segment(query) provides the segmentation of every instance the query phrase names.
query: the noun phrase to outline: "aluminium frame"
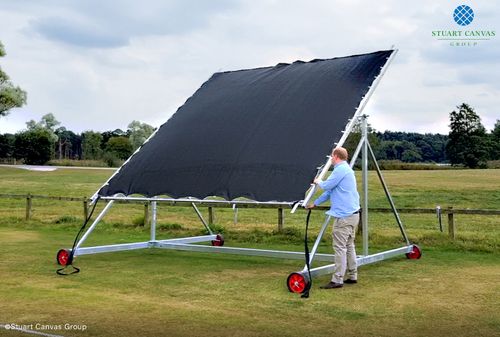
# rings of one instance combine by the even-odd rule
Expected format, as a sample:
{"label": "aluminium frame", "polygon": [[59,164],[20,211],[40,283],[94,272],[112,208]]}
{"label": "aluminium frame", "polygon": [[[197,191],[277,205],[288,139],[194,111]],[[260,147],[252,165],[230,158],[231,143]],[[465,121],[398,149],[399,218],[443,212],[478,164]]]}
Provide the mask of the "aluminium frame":
{"label": "aluminium frame", "polygon": [[[196,205],[224,206],[231,205],[236,208],[239,204],[257,207],[271,207],[290,208],[293,214],[299,205],[306,206],[316,191],[316,185],[312,184],[306,195],[305,199],[298,203],[284,202],[266,202],[235,200],[231,201],[223,200],[203,200],[192,198],[162,198],[132,197],[119,194],[109,197],[99,197],[108,203],[96,218],[74,247],[73,257],[83,255],[151,248],[169,249],[200,252],[225,253],[243,255],[304,260],[304,252],[272,250],[231,247],[223,247],[223,239],[219,234],[214,234],[198,209]],[[339,142],[334,145],[341,147],[356,124],[361,122],[361,139],[350,161],[350,166],[353,167],[361,151],[362,167],[362,250],[363,254],[357,257],[358,266],[381,261],[402,254],[412,254],[416,249],[420,255],[418,247],[410,243],[402,223],[381,173],[367,136],[367,116],[361,113],[392,60],[397,52],[397,48],[391,55],[358,107],[354,116],[348,123]],[[144,201],[151,202],[151,218],[150,237],[149,241],[88,247],[82,247],[83,244],[112,206],[117,200]],[[372,158],[382,185],[406,244],[402,247],[369,255],[368,242],[368,158],[369,154]],[[190,203],[209,234],[200,236],[161,240],[156,240],[157,202],[173,204]],[[320,261],[333,262],[335,255],[316,253],[331,217],[327,216],[314,243],[309,262]],[[334,263],[310,269],[310,274],[314,277],[333,272]],[[327,161],[317,174],[317,178],[323,179],[331,165],[331,157],[327,155]],[[309,282],[306,265],[300,272],[290,274],[289,278],[294,274],[300,275],[307,284]],[[97,192],[91,197],[91,204],[95,203],[99,198]],[[120,171],[121,166],[107,181],[104,186]],[[292,285],[288,282],[289,291],[299,292],[294,290]],[[212,242],[212,246],[197,243]],[[127,161],[140,150],[138,149]],[[146,142],[154,136],[155,132]]]}

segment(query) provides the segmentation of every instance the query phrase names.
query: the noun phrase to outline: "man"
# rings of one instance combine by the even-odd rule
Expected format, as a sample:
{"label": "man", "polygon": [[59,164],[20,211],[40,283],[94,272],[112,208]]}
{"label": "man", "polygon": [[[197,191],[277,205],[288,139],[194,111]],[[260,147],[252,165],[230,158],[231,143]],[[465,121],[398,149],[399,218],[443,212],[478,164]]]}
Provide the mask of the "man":
{"label": "man", "polygon": [[[334,217],[334,222],[332,235],[333,239],[333,247],[335,251],[335,266],[331,281],[320,288],[325,289],[342,288],[344,283],[352,284],[357,283],[357,272],[356,255],[354,242],[356,230],[359,220],[359,195],[357,191],[356,181],[354,173],[347,162],[348,154],[345,148],[338,147],[333,150],[331,160],[334,167],[333,172],[325,182],[315,178],[314,183],[318,185],[325,192],[312,204],[307,206],[307,208],[313,208],[321,204],[330,199],[331,203],[331,208],[326,213],[329,221],[330,217]],[[348,274],[348,278],[344,281],[346,270]]]}

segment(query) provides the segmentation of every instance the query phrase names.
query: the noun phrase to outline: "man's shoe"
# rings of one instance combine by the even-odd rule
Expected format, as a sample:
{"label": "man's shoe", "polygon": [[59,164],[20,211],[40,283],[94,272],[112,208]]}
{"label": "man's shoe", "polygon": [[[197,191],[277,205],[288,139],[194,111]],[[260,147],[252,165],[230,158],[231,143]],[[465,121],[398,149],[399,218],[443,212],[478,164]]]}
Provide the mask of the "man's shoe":
{"label": "man's shoe", "polygon": [[343,281],[345,282],[343,283],[352,284],[356,284],[357,282],[357,280],[347,279]]}
{"label": "man's shoe", "polygon": [[330,289],[339,288],[343,287],[343,284],[341,283],[329,282],[329,283],[325,285],[320,287],[322,289]]}

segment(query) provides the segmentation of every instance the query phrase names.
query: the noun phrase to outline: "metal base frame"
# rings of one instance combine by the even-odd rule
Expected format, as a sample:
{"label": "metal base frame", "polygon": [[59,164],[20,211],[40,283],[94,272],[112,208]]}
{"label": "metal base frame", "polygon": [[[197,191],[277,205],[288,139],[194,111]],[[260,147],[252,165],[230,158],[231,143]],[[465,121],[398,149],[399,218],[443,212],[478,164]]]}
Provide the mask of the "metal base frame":
{"label": "metal base frame", "polygon": [[[75,246],[74,256],[152,248],[211,253],[221,253],[278,258],[304,260],[304,252],[273,250],[233,247],[222,247],[223,241],[215,244],[221,237],[213,232],[195,204],[215,206],[231,204],[236,205],[246,204],[259,207],[287,206],[292,207],[290,203],[255,202],[214,200],[200,200],[189,198],[182,199],[129,197],[116,195],[112,197],[101,198],[107,202],[107,204]],[[410,243],[377,163],[376,159],[369,143],[367,133],[367,116],[363,115],[357,119],[361,124],[362,136],[350,163],[351,167],[353,167],[360,153],[362,154],[362,232],[363,254],[357,257],[358,266],[374,263],[404,254],[408,255],[417,248],[420,258],[420,252],[416,246]],[[109,210],[116,200],[125,200],[138,200],[151,202],[151,225],[149,241],[88,247],[81,247],[84,242]],[[368,158],[369,154],[373,160],[379,178],[392,209],[406,245],[402,247],[369,255],[368,242]],[[163,202],[169,204],[190,203],[209,235],[161,240],[156,240],[157,202]],[[331,219],[331,216],[327,216],[321,227],[310,254],[310,265],[315,261],[331,263],[310,269],[310,276],[314,277],[332,273],[334,269],[334,255],[317,253],[318,247]],[[301,271],[290,274],[289,278],[294,274],[303,278],[305,283],[309,282],[309,275],[306,264]],[[199,243],[209,243],[213,245],[202,245]],[[288,283],[289,290],[293,291]]]}

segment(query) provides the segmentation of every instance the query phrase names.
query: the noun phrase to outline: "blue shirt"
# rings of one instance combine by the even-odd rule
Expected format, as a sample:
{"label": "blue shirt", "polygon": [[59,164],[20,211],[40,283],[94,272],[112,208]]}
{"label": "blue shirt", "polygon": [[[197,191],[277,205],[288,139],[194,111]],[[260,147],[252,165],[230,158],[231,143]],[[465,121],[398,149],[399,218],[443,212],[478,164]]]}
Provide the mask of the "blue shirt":
{"label": "blue shirt", "polygon": [[338,218],[345,217],[351,215],[360,209],[359,198],[355,176],[353,171],[346,161],[342,161],[334,166],[334,170],[328,179],[318,184],[325,192],[314,201],[314,205],[317,206],[330,199],[331,207],[325,214]]}

